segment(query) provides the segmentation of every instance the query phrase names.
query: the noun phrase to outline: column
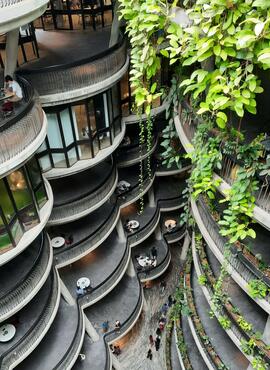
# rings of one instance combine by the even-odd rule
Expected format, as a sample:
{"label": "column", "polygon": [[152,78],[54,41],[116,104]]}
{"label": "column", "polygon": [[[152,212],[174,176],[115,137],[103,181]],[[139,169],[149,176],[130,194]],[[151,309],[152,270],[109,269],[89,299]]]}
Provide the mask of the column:
{"label": "column", "polygon": [[90,338],[94,341],[92,342],[97,342],[99,339],[99,335],[96,330],[93,326],[91,322],[84,313],[85,325],[85,329]]}
{"label": "column", "polygon": [[19,32],[19,28],[13,30],[8,32],[6,38],[6,48],[5,53],[6,51],[5,60],[5,75],[9,75],[13,76],[14,73],[16,69],[17,64],[18,52],[18,44]]}
{"label": "column", "polygon": [[118,236],[121,242],[125,242],[126,240],[126,238],[124,230],[121,219],[119,219],[116,225],[116,229],[117,229]]}
{"label": "column", "polygon": [[182,248],[180,259],[182,263],[183,262],[186,260],[187,253],[189,248],[190,242],[190,238],[188,233],[187,231],[185,237],[184,242]]}
{"label": "column", "polygon": [[155,236],[156,240],[161,240],[162,238],[162,234],[160,228],[160,227],[158,224],[155,230]]}
{"label": "column", "polygon": [[131,258],[126,272],[128,276],[133,277],[136,275],[136,274],[132,260]]}
{"label": "column", "polygon": [[153,187],[152,187],[148,190],[149,206],[152,207],[156,207],[155,198]]}
{"label": "column", "polygon": [[70,292],[62,280],[61,278],[60,280],[60,284],[61,292],[63,296],[67,303],[71,305],[75,305],[76,303],[75,299],[72,296]]}
{"label": "column", "polygon": [[121,364],[117,357],[113,354],[112,354],[110,350],[110,356],[111,354],[113,368],[116,370],[121,370],[122,368]]}
{"label": "column", "polygon": [[265,326],[262,338],[267,345],[269,345],[270,343],[270,315],[268,315],[267,321]]}

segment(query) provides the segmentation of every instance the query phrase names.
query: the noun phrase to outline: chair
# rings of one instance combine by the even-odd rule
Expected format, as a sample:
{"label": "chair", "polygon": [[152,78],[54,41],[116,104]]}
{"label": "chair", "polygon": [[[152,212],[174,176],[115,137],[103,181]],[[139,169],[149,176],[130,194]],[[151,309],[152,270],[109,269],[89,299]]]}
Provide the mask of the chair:
{"label": "chair", "polygon": [[89,15],[91,17],[93,26],[93,29],[96,30],[96,18],[99,16],[101,16],[102,23],[102,27],[106,26],[105,25],[104,18],[104,5],[103,0],[83,0],[83,17],[85,16],[84,12],[85,10],[89,12],[89,13],[85,15]]}

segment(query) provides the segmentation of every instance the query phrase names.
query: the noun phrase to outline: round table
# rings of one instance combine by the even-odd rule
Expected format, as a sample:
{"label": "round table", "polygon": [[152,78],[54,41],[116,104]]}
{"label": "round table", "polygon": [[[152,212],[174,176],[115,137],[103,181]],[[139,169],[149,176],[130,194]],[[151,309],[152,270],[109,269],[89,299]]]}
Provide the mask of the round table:
{"label": "round table", "polygon": [[9,341],[15,336],[16,330],[15,326],[11,324],[5,324],[0,327],[0,342],[7,342]]}
{"label": "round table", "polygon": [[58,248],[62,247],[65,243],[65,239],[63,237],[59,236],[58,237],[54,237],[51,241],[52,247],[54,248]]}
{"label": "round table", "polygon": [[137,260],[139,265],[143,267],[147,266],[151,266],[155,267],[157,263],[157,260],[156,259],[152,259],[148,257],[146,257],[140,256]]}
{"label": "round table", "polygon": [[137,220],[132,220],[128,222],[127,226],[132,229],[136,229],[139,228],[140,224],[139,223]]}
{"label": "round table", "polygon": [[78,279],[77,283],[77,287],[81,288],[82,289],[88,288],[90,285],[90,279],[86,277],[80,277],[82,278]]}
{"label": "round table", "polygon": [[171,229],[175,228],[177,223],[176,224],[176,220],[172,219],[168,219],[170,220],[166,220],[165,223],[164,222],[166,228],[171,228]]}
{"label": "round table", "polygon": [[127,191],[128,191],[131,185],[130,183],[124,180],[120,180],[122,181],[119,181],[117,185],[117,189],[122,192]]}

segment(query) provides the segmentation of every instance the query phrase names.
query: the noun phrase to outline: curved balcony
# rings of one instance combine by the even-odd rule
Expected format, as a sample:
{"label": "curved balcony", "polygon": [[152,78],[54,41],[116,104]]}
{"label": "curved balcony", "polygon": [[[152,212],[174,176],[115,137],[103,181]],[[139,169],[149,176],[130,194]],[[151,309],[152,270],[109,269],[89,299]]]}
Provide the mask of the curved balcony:
{"label": "curved balcony", "polygon": [[[195,134],[198,118],[194,117],[194,113],[191,108],[186,102],[179,108],[179,113],[175,118],[175,126],[182,144],[187,153],[193,150],[192,140]],[[253,213],[254,219],[269,230],[270,230],[270,201],[269,203],[270,195],[270,189],[268,176],[263,177],[257,176],[257,180],[259,181],[259,191],[255,194],[256,202]],[[233,157],[223,154],[222,157],[222,167],[219,171],[217,168],[213,177],[220,179],[221,183],[219,186],[219,190],[224,196],[228,192],[235,178],[235,174],[237,170],[241,165],[241,163]]]}
{"label": "curved balcony", "polygon": [[117,172],[115,166],[106,162],[102,162],[101,164],[81,173],[65,178],[53,180],[50,182],[54,193],[54,205],[48,224],[50,226],[62,224],[76,220],[94,211],[107,201],[113,192],[117,184]]}
{"label": "curved balcony", "polygon": [[154,184],[155,198],[159,200],[159,203],[161,212],[165,212],[177,210],[183,207],[182,193],[185,188],[185,181],[178,181],[183,179],[177,175],[172,177],[167,178],[165,177],[161,177],[156,180]]}
{"label": "curved balcony", "polygon": [[72,269],[68,266],[60,270],[60,275],[63,281],[68,288],[75,300],[76,297],[76,281],[82,276],[88,276],[91,282],[91,291],[79,299],[80,305],[84,308],[93,304],[102,298],[114,288],[120,280],[124,274],[130,259],[130,249],[128,243],[120,240],[114,231],[99,247],[78,261],[72,264]]}
{"label": "curved balcony", "polygon": [[117,165],[118,168],[128,167],[138,163],[143,160],[145,159],[152,154],[155,150],[158,142],[158,138],[157,137],[153,137],[151,145],[149,149],[147,143],[144,143],[141,148],[138,142],[134,144],[122,146],[120,146],[116,153],[116,157]]}
{"label": "curved balcony", "polygon": [[52,263],[52,250],[47,236],[41,234],[27,249],[10,262],[1,267],[0,272],[1,285],[0,304],[0,321],[3,321],[12,316],[29,302],[39,291],[45,282],[50,272]]}
{"label": "curved balcony", "polygon": [[3,177],[14,169],[18,167],[28,160],[39,147],[46,137],[47,123],[46,117],[34,93],[32,86],[24,79],[20,77],[19,81],[23,90],[24,98],[22,101],[15,106],[13,113],[9,118],[1,119],[0,124],[0,176]]}
{"label": "curved balcony", "polygon": [[185,274],[185,285],[187,290],[186,294],[187,302],[191,312],[191,316],[189,320],[190,327],[195,341],[202,356],[209,369],[215,369],[220,367],[224,364],[230,368],[240,370],[244,370],[249,366],[249,362],[241,352],[230,339],[224,335],[224,330],[220,325],[216,318],[210,318],[209,313],[210,307],[207,302],[202,291],[201,287],[198,282],[196,273],[193,268]]}
{"label": "curved balcony", "polygon": [[[231,323],[229,329],[224,329],[228,335],[238,348],[242,351],[241,342],[248,340],[255,336],[255,332],[263,332],[265,324],[267,320],[267,315],[257,306],[253,302],[248,300],[245,295],[241,290],[234,282],[230,281],[229,286],[228,293],[232,292],[232,296],[229,296],[229,301],[220,308],[220,312],[216,312],[212,307],[212,310],[218,319],[221,314],[226,317]],[[214,291],[214,286],[217,280],[210,266],[202,243],[196,243],[194,235],[192,236],[192,251],[194,264],[197,276],[205,275],[207,282],[201,288],[208,303],[211,307],[211,302]],[[232,300],[244,301],[244,319],[251,323],[254,329],[250,330],[243,330],[237,320],[242,317],[240,312],[236,312],[240,305],[234,306]],[[266,344],[261,340],[257,340],[257,345],[265,356],[268,363],[270,359],[270,352],[267,348]],[[253,358],[246,355],[247,358],[250,362]],[[249,320],[251,316],[253,320]]]}
{"label": "curved balcony", "polygon": [[135,166],[123,168],[119,169],[118,173],[119,175],[119,181],[123,180],[128,182],[131,185],[128,191],[125,192],[118,196],[121,208],[125,207],[133,203],[139,199],[149,190],[152,185],[154,181],[155,175],[153,170],[151,174],[151,178],[149,178],[148,173],[145,173],[142,184],[139,183],[139,175],[140,171],[139,169],[139,165],[135,165]]}
{"label": "curved balcony", "polygon": [[30,354],[17,368],[19,370],[30,370],[28,369],[43,370],[53,369],[62,370],[71,369],[75,362],[79,354],[84,339],[85,329],[84,316],[82,313],[80,308],[76,305],[70,306],[61,297],[59,308],[56,316],[49,330],[41,342],[37,347],[35,351]]}
{"label": "curved balcony", "polygon": [[[133,327],[140,315],[142,308],[143,300],[142,289],[137,277],[130,277],[126,274],[113,290],[109,294],[96,304],[93,306],[89,307],[85,310],[85,314],[95,327],[102,328],[102,323],[107,320],[109,321],[109,331],[104,336],[105,341],[109,344],[122,337]],[[121,326],[119,330],[114,330],[114,324],[116,320],[120,320]],[[102,335],[101,328],[100,331],[99,335]]]}
{"label": "curved balcony", "polygon": [[[198,204],[193,200],[191,201],[192,207],[192,211],[197,224],[202,234],[208,245],[220,263],[223,263],[224,257],[224,251],[227,240],[219,234],[219,230],[218,226],[211,216],[207,209],[205,204],[199,198]],[[238,285],[249,295],[248,285],[249,281],[257,278],[253,271],[249,269],[243,264],[241,260],[232,254],[229,258],[228,272]],[[253,298],[255,302],[261,306],[269,315],[270,311],[270,296],[269,293],[265,299]]]}
{"label": "curved balcony", "polygon": [[60,299],[60,287],[58,281],[58,274],[54,271],[39,292],[29,304],[20,311],[19,316],[19,322],[16,329],[16,336],[12,341],[0,345],[2,353],[0,357],[0,365],[1,369],[6,370],[12,369],[26,358],[37,346],[45,335],[53,321],[57,311]]}
{"label": "curved balcony", "polygon": [[[132,254],[133,262],[136,270],[141,281],[144,282],[150,280],[154,280],[165,272],[169,265],[171,260],[171,255],[169,247],[167,243],[163,240],[158,240],[153,237],[151,237],[139,245],[132,249]],[[151,249],[155,246],[157,251],[156,266],[151,266],[141,267],[137,260],[137,256],[146,255],[151,256]]]}
{"label": "curved balcony", "polygon": [[48,60],[48,65],[40,67],[37,62],[35,68],[22,68],[19,73],[29,80],[33,85],[40,95],[40,99],[43,106],[48,106],[57,105],[80,100],[99,93],[113,85],[121,78],[128,68],[128,59],[126,49],[126,43],[124,37],[120,37],[119,42],[110,48],[105,47],[103,51],[93,56],[93,51],[100,48],[96,44],[96,37],[88,38],[88,44],[86,43],[83,47],[91,51],[88,53],[92,55],[79,60],[75,60],[71,62],[65,61],[59,65],[52,65],[49,57]]}
{"label": "curved balcony", "polygon": [[117,205],[113,205],[109,203],[105,203],[103,206],[89,215],[77,221],[54,227],[50,230],[51,237],[61,235],[66,239],[70,235],[72,235],[73,240],[71,244],[66,244],[62,247],[54,250],[55,263],[58,268],[63,267],[83,257],[87,254],[91,252],[101,244],[103,243],[106,238],[110,235],[116,224],[119,217],[120,211]]}
{"label": "curved balcony", "polygon": [[0,7],[1,10],[0,15],[0,33],[4,33],[29,23],[36,19],[44,13],[47,7],[48,0],[0,0]]}

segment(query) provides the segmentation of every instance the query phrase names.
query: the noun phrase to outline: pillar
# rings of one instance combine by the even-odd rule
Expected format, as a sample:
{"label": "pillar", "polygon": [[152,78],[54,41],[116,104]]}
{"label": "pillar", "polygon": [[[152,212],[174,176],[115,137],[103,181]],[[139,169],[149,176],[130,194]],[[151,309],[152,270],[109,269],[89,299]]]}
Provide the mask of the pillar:
{"label": "pillar", "polygon": [[119,219],[116,225],[116,229],[117,229],[118,236],[121,242],[125,242],[126,240],[126,238],[124,230],[121,219]]}
{"label": "pillar", "polygon": [[133,277],[136,275],[136,274],[132,260],[133,259],[130,259],[128,267],[126,272],[128,276]]}
{"label": "pillar", "polygon": [[267,321],[265,326],[262,338],[264,342],[268,345],[270,344],[270,315],[268,315]]}
{"label": "pillar", "polygon": [[160,227],[158,224],[155,230],[155,236],[156,240],[161,240],[162,238],[162,234],[160,228]]}
{"label": "pillar", "polygon": [[14,73],[16,69],[17,64],[18,52],[18,44],[19,32],[19,28],[18,28],[11,31],[7,32],[6,41],[6,48],[5,53],[6,51],[5,60],[5,75],[9,75],[13,76]]}
{"label": "pillar", "polygon": [[71,305],[75,305],[76,303],[75,299],[72,296],[70,292],[62,280],[61,278],[60,281],[61,292],[63,296],[67,303]]}
{"label": "pillar", "polygon": [[155,197],[153,187],[152,187],[148,190],[149,206],[152,207],[156,207],[155,201]]}
{"label": "pillar", "polygon": [[113,368],[116,370],[122,370],[122,367],[120,362],[116,356],[110,351],[110,356],[111,354]]}
{"label": "pillar", "polygon": [[99,340],[99,336],[96,330],[89,319],[88,319],[86,315],[84,313],[85,325],[85,329],[90,338],[94,341],[92,342],[97,342]]}
{"label": "pillar", "polygon": [[189,248],[190,242],[191,241],[189,235],[187,231],[184,239],[184,242],[182,248],[180,259],[181,262],[184,262],[186,259],[187,253]]}

